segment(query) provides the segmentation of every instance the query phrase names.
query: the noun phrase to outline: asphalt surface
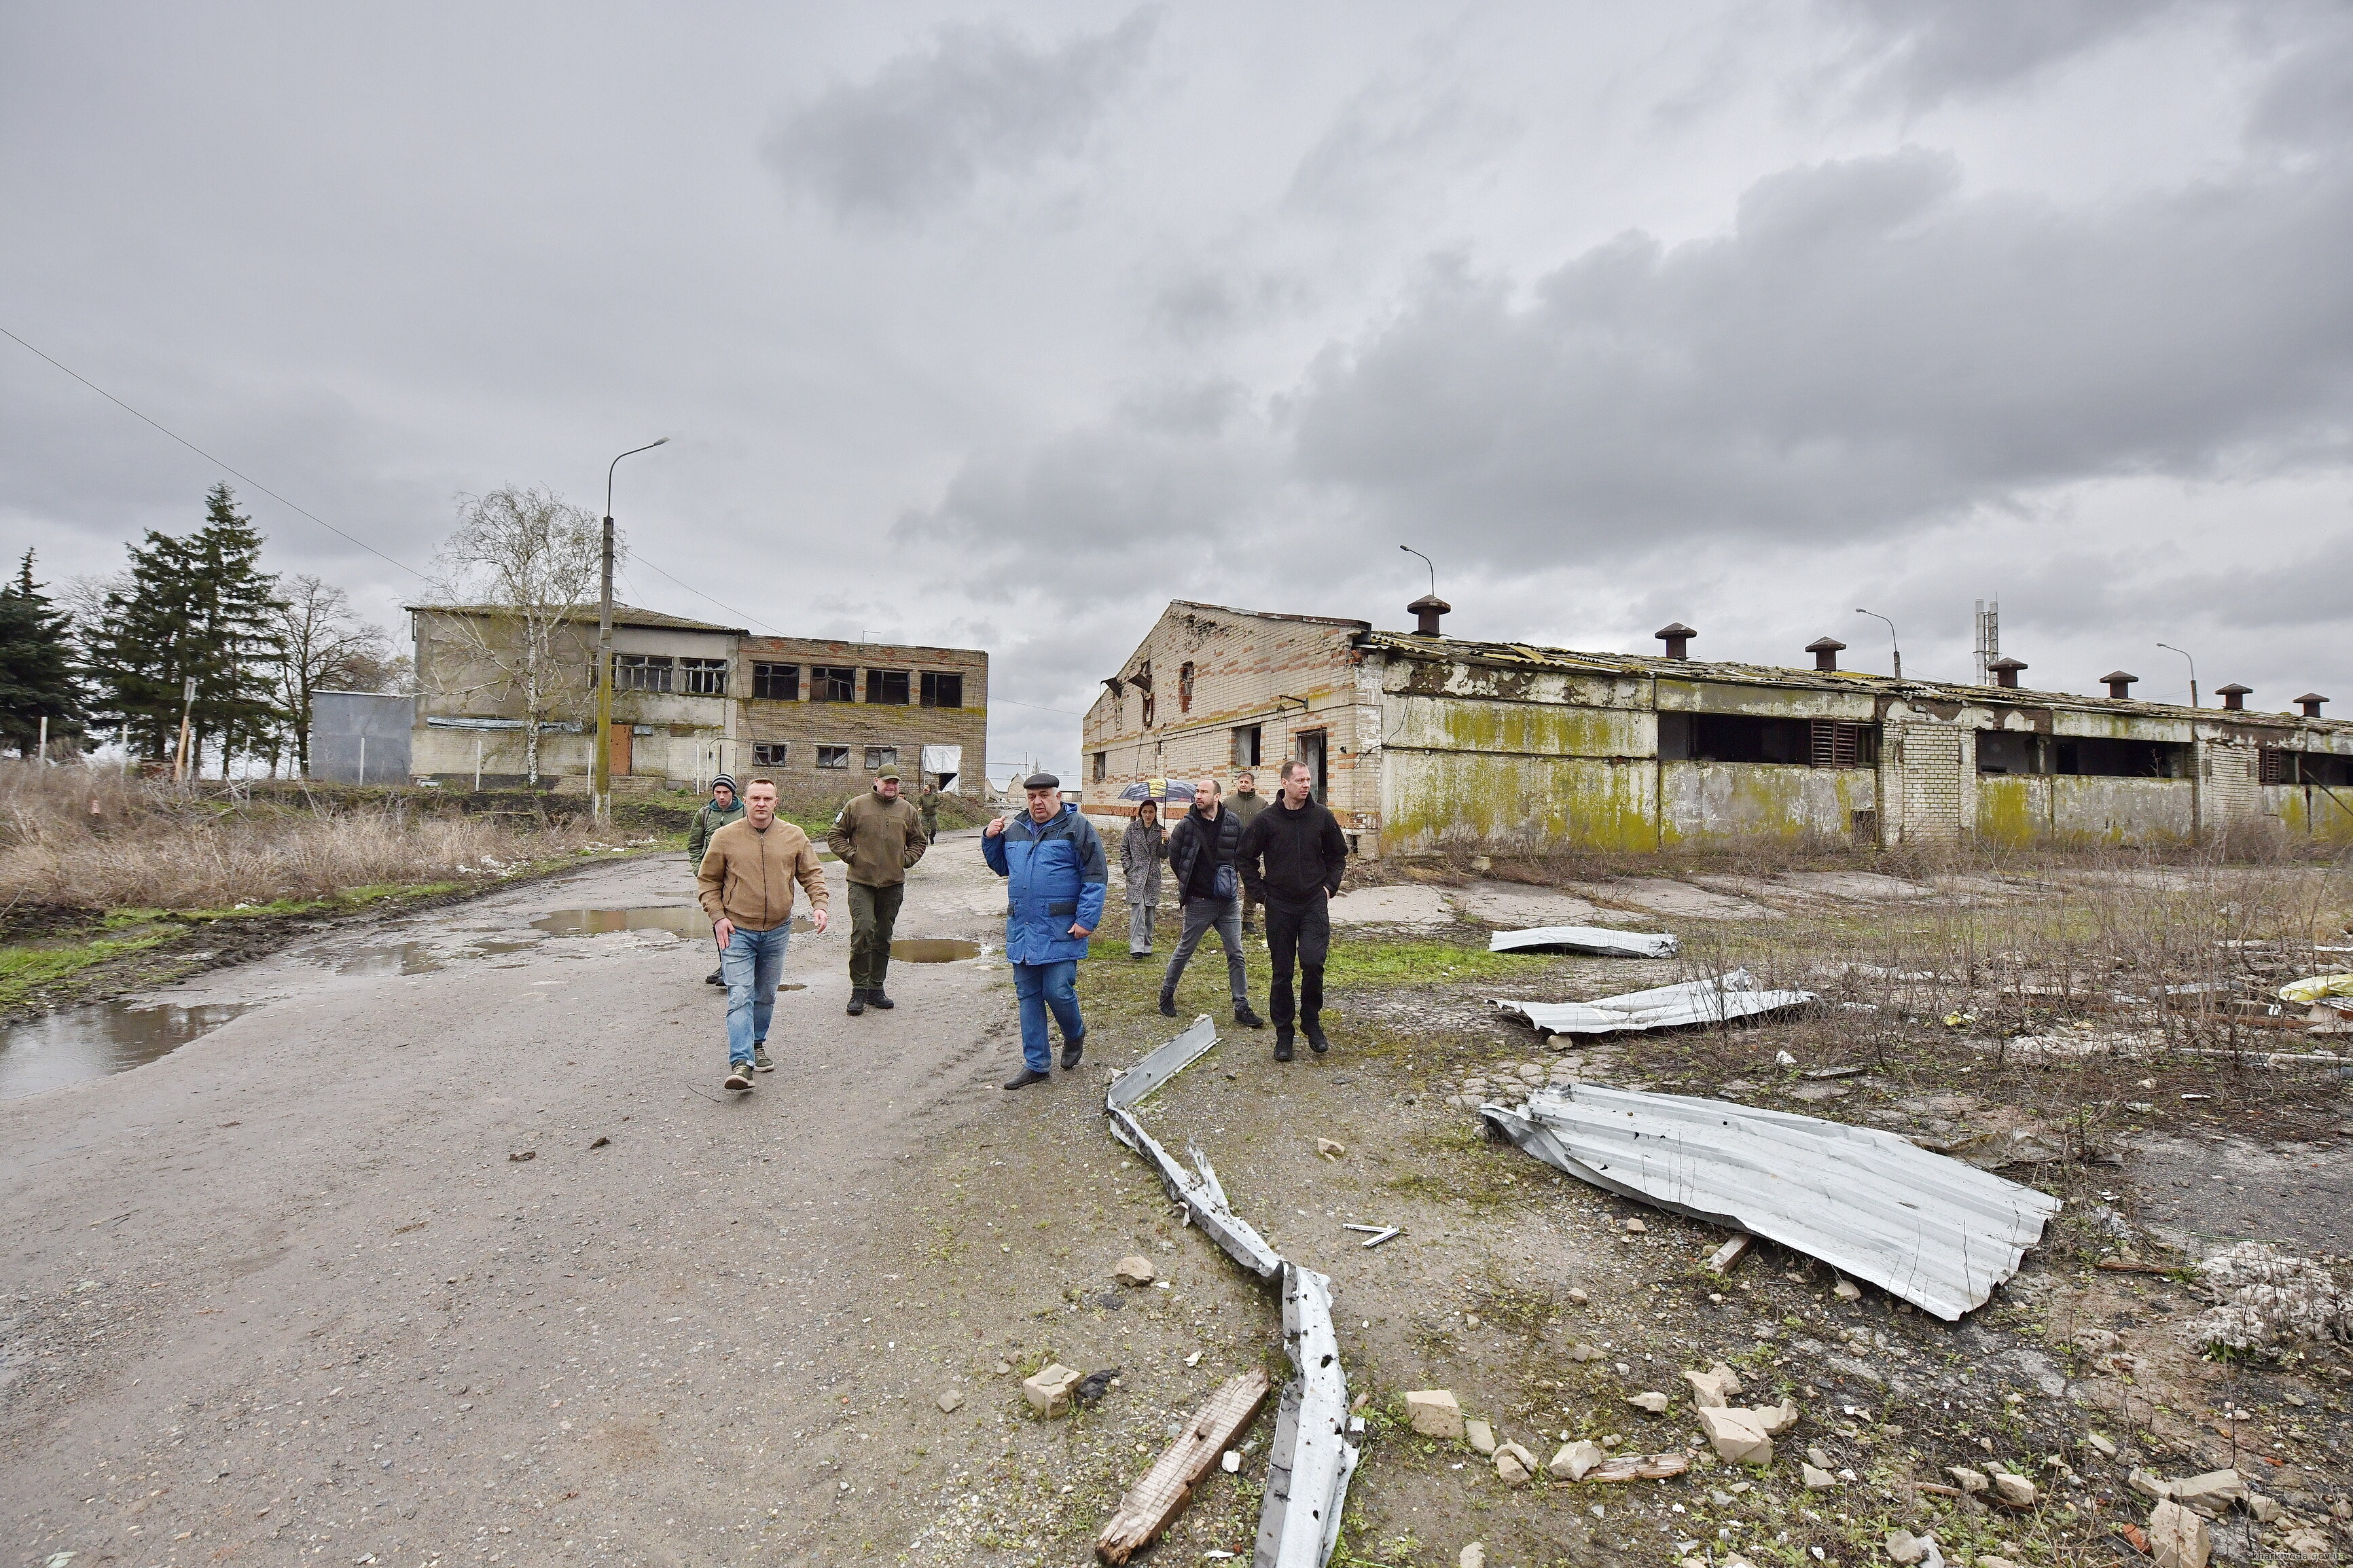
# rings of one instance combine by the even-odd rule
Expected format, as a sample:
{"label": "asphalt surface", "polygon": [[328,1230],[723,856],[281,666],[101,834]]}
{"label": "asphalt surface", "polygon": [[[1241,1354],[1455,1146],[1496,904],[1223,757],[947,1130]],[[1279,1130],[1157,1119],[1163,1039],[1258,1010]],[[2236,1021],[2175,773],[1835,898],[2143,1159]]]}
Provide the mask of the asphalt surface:
{"label": "asphalt surface", "polygon": [[[1006,973],[997,957],[892,969],[896,1011],[846,1017],[848,931],[839,866],[828,863],[841,925],[792,942],[770,1047],[779,1065],[746,1097],[723,1093],[723,1006],[708,941],[650,929],[583,937],[543,936],[529,922],[554,910],[690,903],[682,857],[611,862],[406,921],[342,929],[273,959],[168,988],[170,1001],[256,1003],[251,1011],[156,1062],[100,1080],[0,1103],[0,1510],[16,1563],[95,1563],[775,1562],[798,1556],[855,1480],[796,1453],[843,1400],[831,1387],[865,1347],[893,1261],[874,1252],[875,1219],[940,1141],[1010,1100],[994,1087],[1015,1065]],[[1002,895],[966,832],[945,837],[913,877],[898,934],[1001,942]]]}

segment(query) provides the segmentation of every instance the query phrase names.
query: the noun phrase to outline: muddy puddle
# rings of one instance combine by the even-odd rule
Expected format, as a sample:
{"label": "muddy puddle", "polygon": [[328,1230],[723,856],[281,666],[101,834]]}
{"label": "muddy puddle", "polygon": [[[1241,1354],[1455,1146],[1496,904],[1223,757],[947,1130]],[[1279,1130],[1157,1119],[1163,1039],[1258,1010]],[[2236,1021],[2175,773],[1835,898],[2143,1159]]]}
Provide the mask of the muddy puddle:
{"label": "muddy puddle", "polygon": [[[557,937],[590,936],[627,931],[660,930],[689,939],[708,938],[712,924],[698,907],[688,905],[557,910],[532,921],[533,928]],[[807,932],[813,929],[806,917],[796,915],[789,925],[795,933]]]}
{"label": "muddy puddle", "polygon": [[892,941],[890,953],[894,961],[909,963],[951,963],[980,956],[981,949],[978,943],[966,941],[937,939],[905,939]]}
{"label": "muddy puddle", "polygon": [[248,1004],[137,1006],[117,1002],[79,1005],[12,1026],[0,1035],[0,1100],[101,1078],[155,1060],[248,1010]]}
{"label": "muddy puddle", "polygon": [[320,962],[330,963],[338,975],[368,977],[416,975],[437,973],[444,964],[429,942],[413,942],[355,949],[339,955],[323,953],[317,955]]}

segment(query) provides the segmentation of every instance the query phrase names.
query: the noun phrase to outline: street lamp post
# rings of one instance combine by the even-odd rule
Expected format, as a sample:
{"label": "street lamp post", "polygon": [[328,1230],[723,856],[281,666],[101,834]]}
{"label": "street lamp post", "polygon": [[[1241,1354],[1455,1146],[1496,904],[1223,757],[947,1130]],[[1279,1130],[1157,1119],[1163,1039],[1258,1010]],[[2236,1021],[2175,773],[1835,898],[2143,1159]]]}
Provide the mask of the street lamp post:
{"label": "street lamp post", "polygon": [[1893,651],[1894,678],[1900,681],[1903,678],[1900,646],[1894,624],[1889,617],[1858,607],[1855,613],[1880,619],[1889,626]]}
{"label": "street lamp post", "polygon": [[2160,642],[2155,646],[2168,651],[2173,651],[2184,658],[2189,664],[2189,705],[2194,709],[2199,706],[2199,693],[2194,658],[2185,651]]}
{"label": "street lamp post", "polygon": [[612,500],[615,470],[620,458],[666,444],[666,436],[649,445],[620,453],[608,467],[607,502],[602,524],[601,590],[598,647],[596,751],[592,763],[593,815],[598,823],[609,822],[611,777],[612,630],[615,527]]}

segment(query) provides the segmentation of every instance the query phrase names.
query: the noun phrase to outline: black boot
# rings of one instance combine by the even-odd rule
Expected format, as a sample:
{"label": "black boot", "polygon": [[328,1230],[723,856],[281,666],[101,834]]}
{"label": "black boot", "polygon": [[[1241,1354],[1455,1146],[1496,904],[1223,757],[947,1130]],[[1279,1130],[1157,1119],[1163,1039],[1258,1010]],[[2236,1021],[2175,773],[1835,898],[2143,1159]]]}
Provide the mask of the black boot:
{"label": "black boot", "polygon": [[889,1010],[895,1007],[895,1004],[880,986],[868,988],[865,994],[867,1005],[879,1009]]}
{"label": "black boot", "polygon": [[1174,1018],[1179,1016],[1172,993],[1163,993],[1159,997],[1158,1010],[1162,1016]]}
{"label": "black boot", "polygon": [[1060,1066],[1065,1071],[1074,1069],[1080,1063],[1082,1054],[1084,1037],[1082,1034],[1078,1039],[1065,1042],[1060,1056]]}
{"label": "black boot", "polygon": [[1325,1054],[1330,1047],[1330,1043],[1320,1024],[1320,1019],[1314,1017],[1303,1017],[1300,1022],[1301,1029],[1304,1034],[1313,1051],[1318,1055]]}
{"label": "black boot", "polygon": [[1243,1026],[1254,1029],[1265,1027],[1265,1020],[1256,1014],[1248,1002],[1235,1004],[1233,1014],[1235,1022]]}
{"label": "black boot", "polygon": [[849,1015],[853,1016],[862,1015],[866,1006],[868,993],[864,987],[853,987],[846,1010]]}
{"label": "black boot", "polygon": [[1002,1084],[1001,1088],[1007,1090],[1017,1090],[1039,1083],[1050,1081],[1050,1074],[1031,1069],[1026,1066],[1010,1079]]}
{"label": "black boot", "polygon": [[1273,1048],[1273,1059],[1279,1062],[1291,1062],[1293,1058],[1293,1047],[1294,1034],[1293,1026],[1288,1024],[1277,1025],[1276,1040]]}
{"label": "black boot", "polygon": [[706,978],[705,984],[714,986],[724,986],[723,973],[722,970],[714,969]]}

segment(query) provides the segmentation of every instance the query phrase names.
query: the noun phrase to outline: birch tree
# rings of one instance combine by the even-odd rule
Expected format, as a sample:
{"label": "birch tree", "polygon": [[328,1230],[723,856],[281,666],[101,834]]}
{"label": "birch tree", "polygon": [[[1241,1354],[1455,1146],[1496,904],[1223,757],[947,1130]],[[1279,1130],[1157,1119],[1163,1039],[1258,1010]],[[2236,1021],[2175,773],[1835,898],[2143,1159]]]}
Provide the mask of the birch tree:
{"label": "birch tree", "polygon": [[440,551],[447,625],[468,644],[480,681],[466,689],[491,687],[522,719],[526,775],[533,786],[539,782],[539,737],[542,725],[576,710],[593,684],[581,680],[579,661],[559,655],[566,630],[584,619],[594,622],[601,586],[600,519],[544,488],[507,487],[484,495],[460,498],[458,528]]}

